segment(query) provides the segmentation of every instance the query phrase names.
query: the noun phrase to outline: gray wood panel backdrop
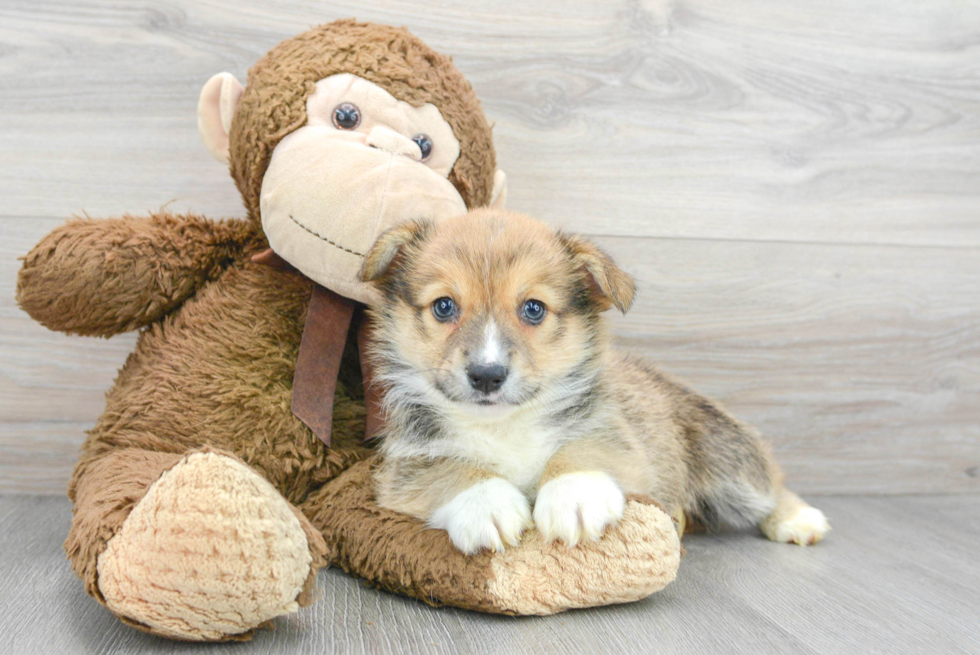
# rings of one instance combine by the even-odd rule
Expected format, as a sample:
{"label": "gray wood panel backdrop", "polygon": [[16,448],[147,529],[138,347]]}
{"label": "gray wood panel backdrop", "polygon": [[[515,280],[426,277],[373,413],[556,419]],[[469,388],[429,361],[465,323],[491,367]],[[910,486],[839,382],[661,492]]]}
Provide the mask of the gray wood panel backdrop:
{"label": "gray wood panel backdrop", "polygon": [[244,79],[248,66],[275,43],[312,25],[347,16],[405,26],[454,60],[474,85],[494,126],[500,164],[510,175],[510,206],[597,238],[640,283],[636,309],[616,322],[620,343],[644,352],[765,431],[795,488],[805,493],[978,493],[980,487],[980,5],[960,0],[840,0],[527,1],[387,0],[377,2],[1,0],[0,16],[0,491],[62,494],[79,443],[103,407],[103,395],[134,343],[134,335],[96,341],[46,332],[16,307],[13,296],[19,256],[72,213],[108,216],[168,207],[219,217],[242,216],[241,203],[227,171],[207,154],[197,137],[195,111],[199,89],[212,73],[227,70]]}

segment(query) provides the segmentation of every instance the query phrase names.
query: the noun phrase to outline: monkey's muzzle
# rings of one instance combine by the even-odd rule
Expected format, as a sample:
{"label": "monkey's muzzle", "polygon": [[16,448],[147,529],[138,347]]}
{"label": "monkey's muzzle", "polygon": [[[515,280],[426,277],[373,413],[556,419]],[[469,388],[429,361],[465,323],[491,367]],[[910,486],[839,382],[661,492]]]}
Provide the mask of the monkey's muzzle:
{"label": "monkey's muzzle", "polygon": [[272,250],[316,282],[340,294],[371,305],[377,291],[357,279],[364,255],[382,232],[406,220],[423,218],[438,220],[467,212],[465,204],[455,187],[444,177],[413,157],[369,145],[363,134],[342,132],[325,127],[308,125],[286,136],[276,147],[263,180],[260,199],[262,224]]}

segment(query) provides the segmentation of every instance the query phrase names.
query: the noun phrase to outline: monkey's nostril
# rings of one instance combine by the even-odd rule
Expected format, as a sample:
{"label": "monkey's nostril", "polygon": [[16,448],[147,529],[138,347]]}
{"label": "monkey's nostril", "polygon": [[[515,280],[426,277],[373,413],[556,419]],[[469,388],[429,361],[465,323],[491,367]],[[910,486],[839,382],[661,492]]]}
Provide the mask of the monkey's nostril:
{"label": "monkey's nostril", "polygon": [[474,364],[467,367],[467,374],[470,384],[474,389],[483,393],[488,394],[498,390],[502,385],[506,379],[508,372],[507,368],[498,364],[488,365]]}

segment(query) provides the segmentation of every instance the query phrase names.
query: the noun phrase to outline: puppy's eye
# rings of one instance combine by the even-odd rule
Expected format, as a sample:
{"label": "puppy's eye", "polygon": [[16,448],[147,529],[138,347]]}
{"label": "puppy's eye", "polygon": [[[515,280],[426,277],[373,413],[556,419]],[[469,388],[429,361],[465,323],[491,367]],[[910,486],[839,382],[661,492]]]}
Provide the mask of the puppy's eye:
{"label": "puppy's eye", "polygon": [[444,322],[451,320],[457,315],[457,307],[454,301],[448,297],[443,297],[434,301],[432,307],[433,313],[437,320]]}
{"label": "puppy's eye", "polygon": [[361,120],[360,110],[354,104],[345,102],[339,105],[334,109],[332,117],[333,123],[338,129],[347,130],[353,130],[358,126]]}
{"label": "puppy's eye", "polygon": [[532,325],[537,325],[542,322],[546,312],[546,308],[543,302],[531,299],[525,302],[523,306],[522,317],[524,321]]}
{"label": "puppy's eye", "polygon": [[418,134],[411,139],[418,145],[422,154],[422,161],[426,160],[430,157],[433,147],[433,143],[429,136],[425,134]]}

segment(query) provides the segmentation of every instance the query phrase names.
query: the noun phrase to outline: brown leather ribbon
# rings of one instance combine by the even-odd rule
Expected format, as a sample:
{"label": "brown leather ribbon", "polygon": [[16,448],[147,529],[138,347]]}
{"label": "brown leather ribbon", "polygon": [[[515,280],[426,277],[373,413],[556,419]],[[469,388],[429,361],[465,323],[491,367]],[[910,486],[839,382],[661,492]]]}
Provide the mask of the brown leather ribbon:
{"label": "brown leather ribbon", "polygon": [[357,339],[363,383],[366,414],[366,422],[365,439],[370,439],[379,435],[383,422],[382,403],[382,390],[373,374],[373,367],[368,349],[372,337],[370,323],[362,312],[362,319],[358,327]]}
{"label": "brown leather ribbon", "polygon": [[[293,381],[291,408],[293,414],[311,429],[328,447],[331,443],[332,413],[338,375],[348,334],[358,304],[318,284],[314,284],[300,346]],[[381,425],[380,402],[380,391],[372,381],[372,370],[366,352],[371,332],[366,320],[361,320],[358,328],[357,337],[364,387],[366,410],[366,438],[376,435]],[[297,270],[270,249],[252,255],[252,261],[281,270]]]}

